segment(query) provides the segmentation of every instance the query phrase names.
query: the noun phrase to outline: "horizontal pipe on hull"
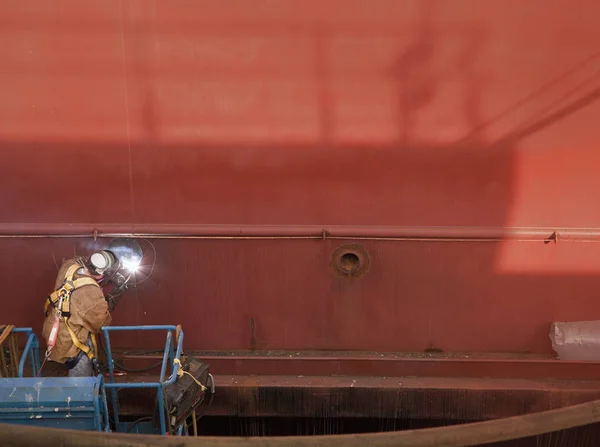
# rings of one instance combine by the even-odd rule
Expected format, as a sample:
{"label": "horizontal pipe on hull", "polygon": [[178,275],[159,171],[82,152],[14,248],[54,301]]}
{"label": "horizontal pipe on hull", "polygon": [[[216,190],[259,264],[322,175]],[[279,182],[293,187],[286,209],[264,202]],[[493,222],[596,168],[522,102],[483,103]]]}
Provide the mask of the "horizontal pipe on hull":
{"label": "horizontal pipe on hull", "polygon": [[337,239],[360,240],[426,240],[449,241],[497,241],[508,240],[557,242],[561,241],[600,242],[600,228],[502,227],[416,226],[409,227],[393,226],[312,226],[280,225],[212,225],[174,224],[60,224],[4,223],[0,225],[0,238],[51,238],[56,237],[69,238],[109,237],[173,238],[224,239]]}

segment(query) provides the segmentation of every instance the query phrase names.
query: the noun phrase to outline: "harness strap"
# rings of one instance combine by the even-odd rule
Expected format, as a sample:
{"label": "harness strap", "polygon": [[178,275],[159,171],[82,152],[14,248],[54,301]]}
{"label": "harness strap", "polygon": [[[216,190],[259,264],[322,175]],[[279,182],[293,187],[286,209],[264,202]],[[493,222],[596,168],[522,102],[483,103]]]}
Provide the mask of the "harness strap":
{"label": "harness strap", "polygon": [[74,287],[73,281],[73,277],[76,272],[80,267],[80,264],[75,263],[68,268],[64,275],[64,279],[63,283],[59,289],[55,291],[48,297],[46,302],[44,306],[44,310],[47,314],[49,304],[51,304],[55,307],[61,296],[67,297],[66,296]]}
{"label": "harness strap", "polygon": [[[64,277],[64,281],[61,287],[48,296],[44,306],[45,313],[48,314],[48,307],[51,306],[59,311],[63,319],[73,343],[76,347],[86,354],[89,359],[93,361],[97,352],[97,343],[95,334],[90,333],[93,346],[93,352],[86,344],[82,344],[70,326],[68,320],[71,315],[70,310],[70,301],[71,295],[74,290],[87,285],[91,285],[100,288],[99,284],[93,279],[89,277],[78,278],[74,280],[73,277],[77,271],[82,267],[78,264],[74,264],[66,270]],[[62,304],[60,309],[58,309],[58,304],[62,298]]]}
{"label": "harness strap", "polygon": [[95,359],[95,354],[97,351],[97,343],[95,335],[96,334],[90,333],[91,338],[93,347],[93,351],[86,345],[81,343],[78,339],[76,335],[71,328],[68,322],[68,318],[65,316],[64,321],[67,328],[71,337],[72,341],[76,347],[85,353],[88,358],[92,361]]}
{"label": "harness strap", "polygon": [[70,315],[70,295],[74,289],[87,285],[92,285],[98,287],[100,287],[94,279],[87,277],[80,278],[73,280],[73,276],[81,267],[79,264],[75,263],[68,268],[64,276],[64,281],[61,287],[48,296],[44,306],[44,310],[47,315],[49,305],[56,308],[56,304],[62,296],[63,300],[63,305],[61,311],[68,316]]}
{"label": "harness strap", "polygon": [[62,295],[65,299],[63,300],[62,311],[63,315],[70,316],[70,294],[76,289],[88,285],[100,287],[94,279],[88,277],[84,277],[72,281],[68,281],[58,290],[48,296],[44,306],[45,313],[47,314],[49,305],[55,308]]}

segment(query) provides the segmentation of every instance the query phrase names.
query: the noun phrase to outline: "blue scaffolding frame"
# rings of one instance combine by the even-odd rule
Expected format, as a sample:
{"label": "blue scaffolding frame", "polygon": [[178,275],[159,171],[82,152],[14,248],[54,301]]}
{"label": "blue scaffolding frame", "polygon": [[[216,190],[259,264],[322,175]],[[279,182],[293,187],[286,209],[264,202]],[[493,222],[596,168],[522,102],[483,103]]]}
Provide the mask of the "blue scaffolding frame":
{"label": "blue scaffolding frame", "polygon": [[[175,350],[173,348],[173,334],[177,331],[177,327],[172,325],[147,325],[143,326],[107,326],[102,329],[106,346],[107,359],[109,372],[109,381],[103,385],[110,390],[113,410],[113,419],[117,428],[120,424],[117,391],[120,389],[148,388],[157,390],[157,398],[160,428],[160,434],[166,435],[167,431],[166,415],[163,396],[164,387],[175,383],[180,366],[180,362],[184,337],[184,332],[180,329],[179,336]],[[141,382],[137,383],[119,382],[115,382],[114,369],[114,364],[111,347],[110,338],[110,333],[119,331],[166,331],[165,349],[164,350],[159,381],[155,382]],[[167,366],[171,364],[171,375],[166,379]],[[178,434],[183,435],[183,425],[178,427]]]}
{"label": "blue scaffolding frame", "polygon": [[[102,328],[108,365],[108,381],[101,375],[90,378],[72,378],[68,377],[48,378],[42,378],[40,362],[39,341],[32,328],[14,328],[12,332],[25,334],[27,338],[19,363],[17,378],[0,379],[3,386],[16,386],[24,389],[33,384],[39,388],[46,388],[53,397],[62,396],[60,389],[68,390],[72,388],[70,384],[78,384],[77,380],[88,381],[96,394],[94,398],[88,393],[93,404],[96,420],[92,429],[110,431],[110,426],[108,414],[107,390],[110,390],[112,403],[113,419],[116,431],[122,431],[123,424],[120,419],[118,397],[117,392],[121,389],[156,389],[159,425],[159,434],[167,435],[167,415],[165,410],[164,393],[165,387],[175,383],[179,371],[184,337],[184,330],[173,325],[144,325],[142,326],[108,326]],[[159,379],[155,382],[127,382],[115,380],[115,371],[110,336],[111,332],[138,331],[166,331],[165,344]],[[21,402],[10,402],[11,399],[7,398],[3,412],[6,420],[16,419],[9,415],[12,407],[17,414],[29,411],[36,414],[31,419],[31,423],[46,423],[39,420],[46,416],[39,416],[41,406],[32,407],[26,404],[19,406]],[[24,377],[27,359],[30,363],[31,377]],[[184,435],[183,424],[175,428],[178,435]],[[156,430],[151,423],[146,425],[149,431]],[[178,334],[177,344],[174,348],[174,333]],[[170,365],[170,374],[167,378],[167,370]]]}

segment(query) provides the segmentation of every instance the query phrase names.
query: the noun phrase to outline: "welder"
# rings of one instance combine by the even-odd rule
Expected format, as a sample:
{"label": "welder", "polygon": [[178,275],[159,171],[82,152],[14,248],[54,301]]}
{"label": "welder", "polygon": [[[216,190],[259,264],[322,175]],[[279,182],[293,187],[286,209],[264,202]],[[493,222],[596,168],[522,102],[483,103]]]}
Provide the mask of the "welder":
{"label": "welder", "polygon": [[54,293],[48,297],[45,307],[46,314],[42,334],[46,340],[48,348],[46,359],[65,364],[69,371],[68,375],[72,377],[83,376],[90,376],[97,372],[97,358],[98,354],[96,336],[104,325],[108,325],[111,321],[111,317],[108,307],[108,303],[99,283],[103,280],[103,272],[91,260],[99,257],[96,253],[89,259],[80,257],[65,261],[59,270]]}
{"label": "welder", "polygon": [[[117,239],[110,244],[107,250],[96,251],[89,258],[79,257],[65,261],[59,270],[55,285],[55,290],[47,299],[45,305],[45,318],[42,334],[47,344],[46,359],[65,364],[69,371],[68,375],[72,377],[95,375],[99,373],[97,336],[103,327],[111,323],[111,312],[125,290],[130,279],[139,265],[143,256],[141,248],[137,242],[124,239]],[[114,285],[112,292],[105,295],[102,286]],[[124,276],[121,271],[129,276]]]}

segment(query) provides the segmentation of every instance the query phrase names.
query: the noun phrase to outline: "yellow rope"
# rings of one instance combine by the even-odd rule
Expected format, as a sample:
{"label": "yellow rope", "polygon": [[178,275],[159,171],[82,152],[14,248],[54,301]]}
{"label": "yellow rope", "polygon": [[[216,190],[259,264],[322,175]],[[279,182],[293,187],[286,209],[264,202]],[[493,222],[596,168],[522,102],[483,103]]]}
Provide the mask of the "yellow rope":
{"label": "yellow rope", "polygon": [[200,382],[191,374],[188,372],[183,370],[181,363],[179,359],[174,359],[174,363],[173,361],[174,366],[178,365],[179,367],[178,371],[177,372],[177,376],[180,378],[184,376],[184,374],[186,374],[190,376],[194,381],[201,389],[204,392],[207,388]]}

